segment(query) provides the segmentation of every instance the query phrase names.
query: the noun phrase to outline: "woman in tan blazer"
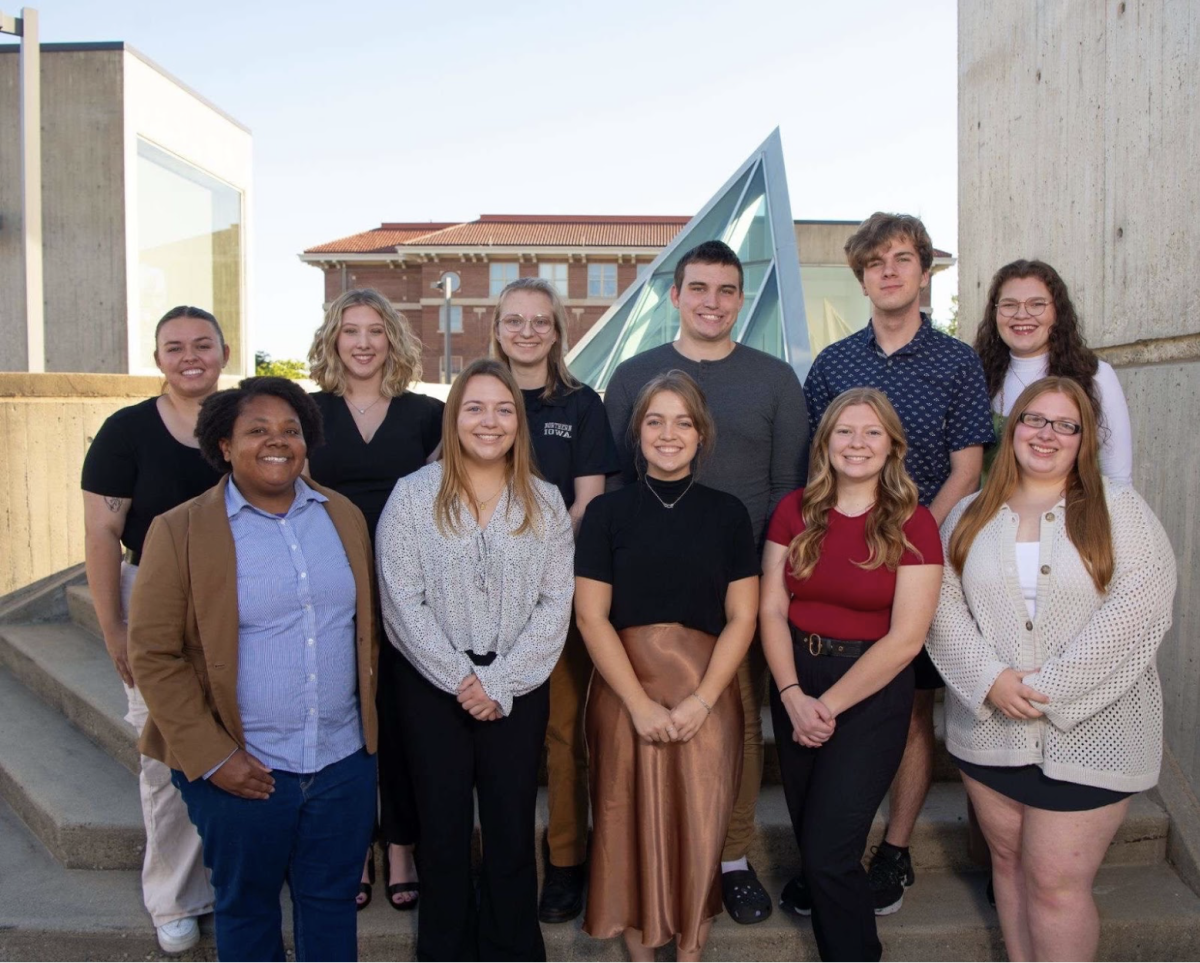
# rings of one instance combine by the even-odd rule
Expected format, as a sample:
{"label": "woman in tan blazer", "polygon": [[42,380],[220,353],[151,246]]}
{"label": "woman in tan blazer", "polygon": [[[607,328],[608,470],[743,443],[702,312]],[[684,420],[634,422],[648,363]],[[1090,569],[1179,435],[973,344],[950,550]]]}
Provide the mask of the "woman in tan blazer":
{"label": "woman in tan blazer", "polygon": [[296,384],[279,378],[253,378],[205,400],[196,429],[202,451],[210,461],[231,471],[216,487],[155,519],[148,534],[131,606],[129,648],[130,666],[151,712],[141,740],[142,753],[167,763],[200,835],[214,888],[218,955],[222,959],[283,960],[279,896],[285,879],[292,893],[296,959],[356,959],[355,897],[360,870],[356,854],[366,850],[374,818],[376,724],[374,695],[377,649],[370,542],[363,516],[347,499],[300,477],[309,445],[320,442],[321,418],[311,399]]}

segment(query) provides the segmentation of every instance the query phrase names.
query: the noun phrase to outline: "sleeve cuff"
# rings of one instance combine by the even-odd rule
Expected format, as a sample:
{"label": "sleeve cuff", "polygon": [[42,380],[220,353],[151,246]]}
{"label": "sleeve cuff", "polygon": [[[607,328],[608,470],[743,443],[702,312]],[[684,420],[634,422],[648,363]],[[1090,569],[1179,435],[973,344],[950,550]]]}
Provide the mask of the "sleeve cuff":
{"label": "sleeve cuff", "polygon": [[486,695],[499,704],[501,711],[506,717],[510,715],[512,710],[513,696],[511,690],[505,686],[489,672],[490,666],[477,666],[474,671]]}
{"label": "sleeve cuff", "polygon": [[987,700],[987,695],[996,680],[1005,669],[1010,668],[1007,664],[997,661],[987,663],[981,670],[979,681],[973,693],[970,707],[978,721],[986,721],[994,714],[995,708]]}
{"label": "sleeve cuff", "polygon": [[203,779],[207,781],[236,753],[237,749],[235,748],[219,763],[203,774]]}

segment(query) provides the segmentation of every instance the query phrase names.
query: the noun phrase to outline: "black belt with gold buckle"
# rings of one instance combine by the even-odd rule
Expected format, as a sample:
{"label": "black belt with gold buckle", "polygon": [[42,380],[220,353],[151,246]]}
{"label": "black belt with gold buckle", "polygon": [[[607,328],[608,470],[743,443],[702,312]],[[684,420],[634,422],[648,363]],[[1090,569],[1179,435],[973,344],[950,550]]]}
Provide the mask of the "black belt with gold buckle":
{"label": "black belt with gold buckle", "polygon": [[830,657],[838,657],[854,659],[860,657],[874,643],[867,641],[842,640],[822,636],[816,633],[804,633],[794,629],[793,637],[796,642],[807,647],[809,654],[815,657],[825,656]]}

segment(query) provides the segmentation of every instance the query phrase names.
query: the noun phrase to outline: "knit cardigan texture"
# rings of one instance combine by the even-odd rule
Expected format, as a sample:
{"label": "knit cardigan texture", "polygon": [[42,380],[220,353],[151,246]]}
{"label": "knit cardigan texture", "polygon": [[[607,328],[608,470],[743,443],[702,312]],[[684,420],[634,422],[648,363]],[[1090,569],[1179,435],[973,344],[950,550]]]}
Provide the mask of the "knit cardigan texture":
{"label": "knit cardigan texture", "polygon": [[[971,763],[1000,766],[1038,765],[1051,778],[1131,793],[1157,784],[1162,752],[1163,703],[1154,657],[1171,622],[1176,583],[1176,558],[1162,525],[1132,486],[1105,483],[1115,560],[1115,572],[1106,593],[1098,592],[1067,532],[1065,501],[1043,514],[1040,524],[1036,617],[1030,619],[1018,582],[1015,545],[1019,518],[1006,504],[980,531],[970,549],[960,578],[949,561],[949,537],[975,495],[966,497],[952,511],[941,529],[946,562],[938,607],[927,642],[928,652],[946,681],[946,743],[951,754]],[[1039,669],[1024,682],[1050,698],[1039,720],[1011,720],[995,709],[985,697],[1005,668]]]}

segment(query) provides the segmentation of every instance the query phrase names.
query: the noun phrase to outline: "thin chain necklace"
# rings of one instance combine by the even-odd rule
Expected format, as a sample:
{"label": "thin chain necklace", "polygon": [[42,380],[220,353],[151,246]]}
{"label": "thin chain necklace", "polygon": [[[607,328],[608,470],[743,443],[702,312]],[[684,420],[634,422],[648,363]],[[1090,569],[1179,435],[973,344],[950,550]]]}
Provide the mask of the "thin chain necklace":
{"label": "thin chain necklace", "polygon": [[858,517],[864,515],[874,507],[875,503],[874,500],[865,507],[858,511],[852,512],[845,511],[838,504],[837,511],[845,517],[850,518]]}
{"label": "thin chain necklace", "polygon": [[673,509],[688,492],[694,483],[695,475],[693,474],[690,481],[683,491],[673,502],[669,503],[665,502],[654,489],[649,480],[649,475],[645,479],[647,487],[663,507],[668,510]]}
{"label": "thin chain necklace", "polygon": [[344,395],[344,398],[348,404],[362,416],[364,414],[383,400],[385,396],[381,395],[373,402],[364,408],[357,405],[348,396]]}
{"label": "thin chain necklace", "polygon": [[482,500],[476,499],[472,490],[471,496],[478,510],[485,508],[491,501],[499,496],[507,488],[507,482],[504,482],[493,494],[487,498]]}

